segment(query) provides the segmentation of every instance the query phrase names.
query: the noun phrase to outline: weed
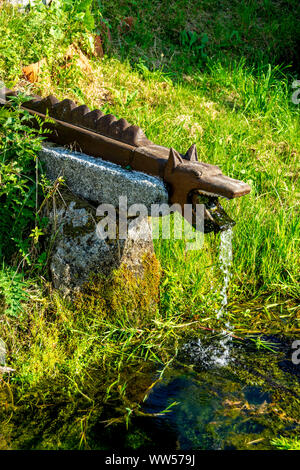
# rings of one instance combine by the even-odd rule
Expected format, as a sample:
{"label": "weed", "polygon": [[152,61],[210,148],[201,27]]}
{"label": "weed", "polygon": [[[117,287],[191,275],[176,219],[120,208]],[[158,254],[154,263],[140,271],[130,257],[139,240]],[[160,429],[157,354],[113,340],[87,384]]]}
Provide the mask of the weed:
{"label": "weed", "polygon": [[298,438],[290,438],[281,436],[277,438],[272,440],[271,443],[274,446],[278,449],[285,450],[300,450],[300,442]]}

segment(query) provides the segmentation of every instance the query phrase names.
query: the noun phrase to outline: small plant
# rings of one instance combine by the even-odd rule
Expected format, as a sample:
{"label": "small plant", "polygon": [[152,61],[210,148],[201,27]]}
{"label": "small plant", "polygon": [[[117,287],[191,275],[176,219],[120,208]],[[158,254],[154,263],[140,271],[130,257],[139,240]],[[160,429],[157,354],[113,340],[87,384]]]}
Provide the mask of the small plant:
{"label": "small plant", "polygon": [[276,343],[273,343],[269,341],[265,340],[260,336],[258,336],[253,338],[249,337],[250,341],[251,341],[254,343],[257,350],[263,349],[263,348],[273,353],[276,353],[277,351],[277,347]]}
{"label": "small plant", "polygon": [[180,35],[181,42],[184,47],[187,47],[192,48],[198,40],[198,34],[194,31],[187,31],[185,30],[181,32]]}
{"label": "small plant", "polygon": [[1,8],[0,37],[6,40],[1,41],[0,52],[0,79],[13,82],[22,75],[22,67],[35,63],[45,58],[50,69],[56,65],[63,57],[69,45],[77,42],[84,51],[92,53],[94,49],[94,34],[98,29],[97,27],[102,17],[100,9],[94,5],[94,0],[82,0],[78,1],[68,0],[53,0],[47,8],[42,1],[34,2],[26,12],[21,13],[14,9],[12,14],[12,6],[5,3]]}
{"label": "small plant", "polygon": [[289,438],[281,436],[278,438],[276,438],[271,441],[271,444],[277,448],[281,450],[300,450],[300,440],[297,438]]}
{"label": "small plant", "polygon": [[9,316],[14,317],[18,317],[22,311],[22,302],[28,299],[28,296],[26,292],[26,287],[28,287],[28,283],[24,281],[23,275],[15,272],[14,270],[3,265],[0,271],[0,315],[4,313]]}
{"label": "small plant", "polygon": [[191,50],[195,52],[196,54],[201,56],[201,58],[206,58],[207,56],[205,49],[207,48],[208,40],[209,42],[208,36],[205,32],[200,39],[200,36],[194,31],[187,31],[185,30],[181,32],[180,37],[181,43],[183,47],[187,47]]}
{"label": "small plant", "polygon": [[38,156],[44,138],[41,133],[45,132],[41,124],[37,130],[29,126],[31,118],[29,113],[19,107],[19,100],[23,98],[19,96],[13,109],[0,109],[0,194],[1,208],[0,231],[0,255],[8,260],[18,250],[22,257],[26,258],[29,263],[28,255],[31,242],[30,232],[34,234],[35,244],[43,231],[36,226],[41,220],[37,213],[38,209],[38,201],[40,190]]}
{"label": "small plant", "polygon": [[172,408],[179,405],[180,403],[181,402],[174,401],[163,410],[158,413],[157,414],[157,415],[161,415],[165,414],[170,413],[173,411]]}

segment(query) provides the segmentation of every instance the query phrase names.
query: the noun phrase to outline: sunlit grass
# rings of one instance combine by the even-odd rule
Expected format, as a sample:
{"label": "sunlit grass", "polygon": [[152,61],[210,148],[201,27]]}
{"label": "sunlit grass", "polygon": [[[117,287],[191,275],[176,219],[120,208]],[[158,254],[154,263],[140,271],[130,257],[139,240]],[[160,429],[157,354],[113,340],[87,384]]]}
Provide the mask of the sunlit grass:
{"label": "sunlit grass", "polygon": [[271,441],[272,445],[281,450],[300,450],[300,440],[296,438],[291,438],[285,437],[281,437],[274,439]]}

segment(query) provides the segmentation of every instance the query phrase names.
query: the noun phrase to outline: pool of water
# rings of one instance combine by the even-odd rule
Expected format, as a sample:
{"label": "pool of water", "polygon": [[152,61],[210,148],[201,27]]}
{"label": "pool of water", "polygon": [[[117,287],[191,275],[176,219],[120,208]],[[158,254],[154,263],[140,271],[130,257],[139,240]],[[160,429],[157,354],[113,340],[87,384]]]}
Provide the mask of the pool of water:
{"label": "pool of water", "polygon": [[[109,427],[102,420],[119,416],[120,407],[104,409],[101,403],[95,405],[90,413],[75,403],[56,404],[53,396],[53,405],[37,408],[24,406],[19,412],[9,415],[4,423],[0,423],[0,449],[76,449],[80,448],[101,449],[168,449],[181,450],[212,449],[271,449],[271,440],[279,436],[300,437],[300,367],[291,362],[291,338],[266,337],[272,351],[261,346],[259,351],[253,341],[227,341],[224,335],[205,334],[185,341],[171,367],[166,370],[162,378],[151,390],[147,398],[140,404],[139,413],[132,413],[131,419],[127,423],[117,420]],[[160,373],[158,365],[147,379],[149,383],[156,380]]]}
{"label": "pool of water", "polygon": [[265,349],[258,351],[252,341],[242,345],[234,342],[228,352],[228,344],[224,349],[223,338],[217,338],[213,341],[193,339],[183,346],[177,366],[167,371],[163,380],[154,387],[144,404],[143,410],[154,416],[142,419],[136,424],[150,436],[153,444],[158,446],[162,442],[166,442],[169,447],[185,450],[196,449],[272,449],[271,440],[279,435],[300,436],[300,392],[299,388],[300,374],[300,367],[293,365],[290,359],[290,340],[283,341],[271,336],[268,340],[273,351]]}

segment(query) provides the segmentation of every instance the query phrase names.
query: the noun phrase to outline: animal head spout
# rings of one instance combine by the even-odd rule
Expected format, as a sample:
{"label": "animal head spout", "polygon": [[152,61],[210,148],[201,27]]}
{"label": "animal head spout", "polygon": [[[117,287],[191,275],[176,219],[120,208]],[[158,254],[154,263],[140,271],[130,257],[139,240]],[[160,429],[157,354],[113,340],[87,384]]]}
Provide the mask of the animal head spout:
{"label": "animal head spout", "polygon": [[191,202],[194,209],[196,203],[205,205],[205,231],[218,231],[223,230],[234,223],[227,215],[218,201],[218,197],[223,197],[230,199],[242,196],[248,194],[251,189],[248,184],[224,175],[219,167],[209,164],[199,162],[195,145],[192,145],[184,156],[180,154],[171,147],[169,157],[165,167],[164,175],[164,179],[170,186],[170,203],[179,203],[184,210],[184,204]]}

